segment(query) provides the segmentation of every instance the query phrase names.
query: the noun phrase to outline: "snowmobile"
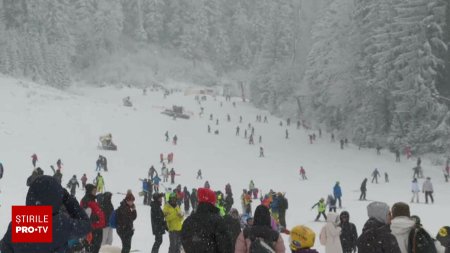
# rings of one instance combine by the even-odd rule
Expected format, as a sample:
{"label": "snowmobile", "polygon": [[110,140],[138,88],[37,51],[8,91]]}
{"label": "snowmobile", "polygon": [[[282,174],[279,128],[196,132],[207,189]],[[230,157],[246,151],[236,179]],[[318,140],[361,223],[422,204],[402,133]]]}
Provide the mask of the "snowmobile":
{"label": "snowmobile", "polygon": [[160,113],[167,115],[171,117],[178,118],[189,119],[190,117],[188,114],[184,113],[184,109],[182,106],[178,106],[174,105],[173,104],[172,109],[167,109]]}
{"label": "snowmobile", "polygon": [[99,137],[100,142],[99,149],[106,150],[111,150],[115,151],[117,150],[117,146],[112,142],[112,136],[111,134],[107,134],[107,135]]}

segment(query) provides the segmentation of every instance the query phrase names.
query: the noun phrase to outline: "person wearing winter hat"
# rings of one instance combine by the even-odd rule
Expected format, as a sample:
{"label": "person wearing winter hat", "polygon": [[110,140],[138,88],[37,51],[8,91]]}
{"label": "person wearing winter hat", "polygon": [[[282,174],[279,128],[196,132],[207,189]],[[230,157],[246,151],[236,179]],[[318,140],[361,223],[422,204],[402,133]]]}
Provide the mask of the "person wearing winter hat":
{"label": "person wearing winter hat", "polygon": [[181,233],[181,239],[183,247],[186,253],[205,252],[210,252],[229,253],[233,252],[230,233],[225,225],[224,221],[220,215],[219,210],[216,206],[216,193],[207,188],[200,188],[197,190],[198,204],[197,211],[189,216],[184,222]]}
{"label": "person wearing winter hat", "polygon": [[380,249],[379,253],[380,252],[399,253],[401,252],[396,239],[394,235],[391,234],[391,231],[389,226],[390,222],[390,215],[389,206],[383,202],[378,202],[376,201],[371,203],[367,206],[367,210],[369,219],[364,225],[362,232],[357,241],[358,252],[374,252],[374,249]]}
{"label": "person wearing winter hat", "polygon": [[104,214],[96,200],[96,195],[97,189],[95,185],[91,184],[87,184],[85,188],[85,195],[80,202],[80,206],[84,209],[90,218],[91,224],[92,241],[90,245],[86,245],[86,251],[94,253],[98,253],[100,249],[103,235],[103,229],[106,225],[106,220]]}
{"label": "person wearing winter hat", "polygon": [[103,199],[100,204],[101,209],[104,213],[107,225],[107,226],[103,228],[103,232],[102,243],[101,245],[112,245],[113,237],[113,229],[110,225],[109,223],[109,219],[111,215],[114,210],[114,207],[111,200],[112,196],[112,192],[105,192],[103,195]]}
{"label": "person wearing winter hat", "polygon": [[12,224],[10,223],[6,232],[3,238],[0,242],[0,251],[7,253],[17,252],[32,253],[64,252],[67,248],[67,242],[73,238],[81,238],[88,234],[91,228],[89,218],[80,206],[75,198],[68,193],[52,176],[40,176],[35,179],[30,186],[26,198],[26,206],[48,205],[52,206],[53,210],[52,223],[52,234],[53,238],[51,243],[12,243]]}
{"label": "person wearing winter hat", "polygon": [[284,242],[278,231],[273,230],[271,227],[271,218],[269,209],[265,205],[260,205],[255,209],[254,216],[254,225],[250,227],[246,227],[240,234],[237,239],[235,249],[235,253],[249,253],[251,246],[252,242],[251,238],[263,238],[260,242],[266,246],[270,247],[274,252],[279,253],[284,253],[285,249]]}
{"label": "person wearing winter hat", "polygon": [[172,192],[168,195],[168,200],[164,206],[163,211],[166,222],[168,227],[170,244],[169,249],[169,253],[180,253],[181,243],[181,239],[180,235],[182,227],[183,218],[183,214],[180,209],[180,208],[177,204],[177,198],[176,194]]}
{"label": "person wearing winter hat", "polygon": [[154,193],[152,199],[153,197],[153,201],[150,203],[151,211],[151,218],[152,230],[153,234],[155,237],[155,241],[153,245],[151,253],[158,253],[163,240],[163,234],[165,234],[165,231],[168,230],[166,222],[164,218],[164,214],[161,208],[162,204],[162,201],[164,197],[164,194],[160,193]]}
{"label": "person wearing winter hat", "polygon": [[356,252],[356,244],[358,236],[357,235],[357,231],[356,226],[352,223],[350,221],[350,217],[348,212],[347,211],[343,211],[340,215],[340,222],[341,232],[340,239],[342,247],[344,253],[349,253]]}
{"label": "person wearing winter hat", "polygon": [[341,229],[338,225],[339,225],[339,216],[335,213],[334,212],[330,212],[327,216],[327,222],[321,230],[320,235],[320,243],[325,246],[325,253],[343,253],[342,247],[340,239]]}
{"label": "person wearing winter hat", "polygon": [[314,249],[310,249],[314,246],[315,238],[315,234],[313,230],[308,227],[302,225],[298,225],[291,229],[290,234],[290,248],[292,253],[318,253],[318,251]]}
{"label": "person wearing winter hat", "polygon": [[122,242],[122,249],[121,253],[129,253],[131,249],[131,244],[132,238],[134,231],[133,223],[137,216],[136,208],[134,203],[135,199],[134,195],[130,192],[127,192],[126,196],[120,204],[120,206],[117,210],[116,214],[117,224],[116,230]]}
{"label": "person wearing winter hat", "polygon": [[409,235],[411,231],[415,226],[415,222],[410,217],[410,212],[409,205],[402,202],[398,202],[393,205],[391,210],[392,218],[390,228],[391,228],[391,232],[395,237],[398,243],[400,249],[402,253],[408,253],[408,241]]}
{"label": "person wearing winter hat", "polygon": [[449,226],[445,226],[441,228],[440,229],[436,237],[436,238],[439,242],[445,249],[445,253],[450,253],[450,228]]}
{"label": "person wearing winter hat", "polygon": [[408,252],[418,252],[437,253],[437,247],[439,247],[436,242],[430,235],[423,227],[421,223],[421,221],[419,217],[415,215],[412,215],[411,218],[415,223],[414,227],[413,228],[409,234],[408,243]]}

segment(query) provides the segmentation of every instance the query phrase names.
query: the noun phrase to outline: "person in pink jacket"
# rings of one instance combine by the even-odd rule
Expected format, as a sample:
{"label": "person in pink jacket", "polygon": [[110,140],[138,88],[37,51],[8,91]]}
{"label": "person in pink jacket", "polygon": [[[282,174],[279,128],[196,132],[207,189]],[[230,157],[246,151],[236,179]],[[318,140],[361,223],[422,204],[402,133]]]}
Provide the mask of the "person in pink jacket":
{"label": "person in pink jacket", "polygon": [[265,205],[259,205],[256,209],[254,215],[254,225],[250,227],[245,228],[239,235],[236,241],[235,248],[235,253],[249,253],[251,247],[252,241],[259,239],[264,242],[268,245],[277,253],[284,253],[285,251],[284,241],[278,232],[272,229],[271,224],[271,218],[269,210]]}

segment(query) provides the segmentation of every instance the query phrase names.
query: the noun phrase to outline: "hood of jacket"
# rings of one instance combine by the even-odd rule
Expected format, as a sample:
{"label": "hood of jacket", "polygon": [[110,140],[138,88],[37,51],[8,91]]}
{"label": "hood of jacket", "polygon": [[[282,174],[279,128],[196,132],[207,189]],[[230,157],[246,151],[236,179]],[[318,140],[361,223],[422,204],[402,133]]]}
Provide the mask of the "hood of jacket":
{"label": "hood of jacket", "polygon": [[339,218],[338,214],[334,213],[335,212],[331,212],[327,214],[327,223],[331,223],[336,226],[339,224]]}
{"label": "hood of jacket", "polygon": [[408,217],[404,216],[400,216],[391,220],[391,224],[390,226],[392,233],[392,234],[397,235],[405,236],[408,237],[410,230],[414,227],[415,223],[413,220]]}
{"label": "hood of jacket", "polygon": [[391,220],[391,224],[390,226],[391,232],[395,237],[396,239],[401,252],[407,252],[408,248],[408,244],[409,234],[411,230],[415,225],[414,221],[408,217],[404,216],[399,216]]}

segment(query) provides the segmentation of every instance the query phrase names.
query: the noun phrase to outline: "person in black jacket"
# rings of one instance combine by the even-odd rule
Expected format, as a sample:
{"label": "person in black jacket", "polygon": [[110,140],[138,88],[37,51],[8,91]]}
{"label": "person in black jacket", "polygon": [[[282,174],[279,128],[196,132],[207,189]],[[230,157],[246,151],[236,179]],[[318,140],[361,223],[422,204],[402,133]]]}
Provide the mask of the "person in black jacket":
{"label": "person in black jacket", "polygon": [[386,253],[399,253],[401,252],[395,237],[391,232],[390,227],[391,214],[390,213],[389,206],[385,203],[376,201],[369,204],[367,208],[369,219],[364,225],[362,233],[357,240],[357,244],[358,252],[371,253],[377,253],[381,252]]}
{"label": "person in black jacket", "polygon": [[131,242],[134,231],[133,223],[137,216],[136,208],[134,202],[135,198],[131,192],[128,192],[124,200],[120,203],[120,207],[117,209],[116,213],[117,225],[116,230],[122,242],[122,248],[121,253],[129,253],[131,249]]}
{"label": "person in black jacket", "polygon": [[367,178],[365,178],[362,183],[360,189],[361,190],[361,194],[359,200],[366,200],[366,196],[367,186],[366,188],[367,182]]}
{"label": "person in black jacket", "polygon": [[153,194],[153,200],[150,205],[151,207],[151,221],[153,234],[155,237],[155,241],[153,245],[151,253],[157,253],[159,252],[159,248],[162,243],[163,238],[163,234],[168,230],[166,222],[164,219],[164,214],[161,208],[164,195],[164,194],[160,193],[157,193]]}
{"label": "person in black jacket", "polygon": [[279,204],[279,219],[280,225],[286,228],[286,211],[288,208],[288,201],[286,197],[283,194],[279,193],[278,192]]}
{"label": "person in black jacket", "polygon": [[112,193],[110,192],[105,192],[103,195],[103,199],[100,204],[100,206],[104,214],[106,223],[106,227],[104,228],[103,229],[103,234],[102,241],[101,245],[112,245],[113,237],[113,228],[110,227],[109,220],[111,215],[114,210],[114,208],[112,202],[111,203]]}
{"label": "person in black jacket", "polygon": [[229,253],[233,252],[230,235],[224,222],[219,213],[219,209],[215,207],[216,201],[216,195],[212,190],[204,188],[199,188],[197,192],[199,204],[196,212],[187,217],[183,224],[181,234],[181,239],[183,247],[186,253]]}
{"label": "person in black jacket", "polygon": [[356,252],[356,247],[357,237],[358,239],[357,233],[356,226],[352,223],[349,222],[349,214],[347,211],[343,211],[340,215],[340,219],[341,223],[340,222],[341,232],[340,239],[343,251],[343,253],[351,253]]}
{"label": "person in black jacket", "polygon": [[13,252],[31,253],[65,252],[68,246],[67,242],[71,239],[84,237],[91,229],[88,216],[80,206],[75,198],[68,193],[52,176],[39,176],[31,184],[26,197],[26,206],[49,205],[53,207],[52,228],[53,239],[51,243],[12,243],[11,239],[12,233],[12,226],[10,222],[7,232],[0,243],[0,251],[3,253],[15,253]]}
{"label": "person in black jacket", "polygon": [[230,235],[232,246],[233,251],[234,251],[235,245],[236,240],[239,235],[241,231],[240,217],[237,209],[233,208],[232,208],[229,213],[228,213],[224,216],[224,220],[226,228],[226,229],[230,234]]}
{"label": "person in black jacket", "polygon": [[195,212],[197,208],[198,203],[197,196],[197,189],[193,188],[191,193],[190,198],[192,208],[192,212]]}
{"label": "person in black jacket", "polygon": [[38,176],[44,175],[44,171],[39,167],[34,170],[33,171],[31,175],[27,178],[26,185],[29,187]]}

